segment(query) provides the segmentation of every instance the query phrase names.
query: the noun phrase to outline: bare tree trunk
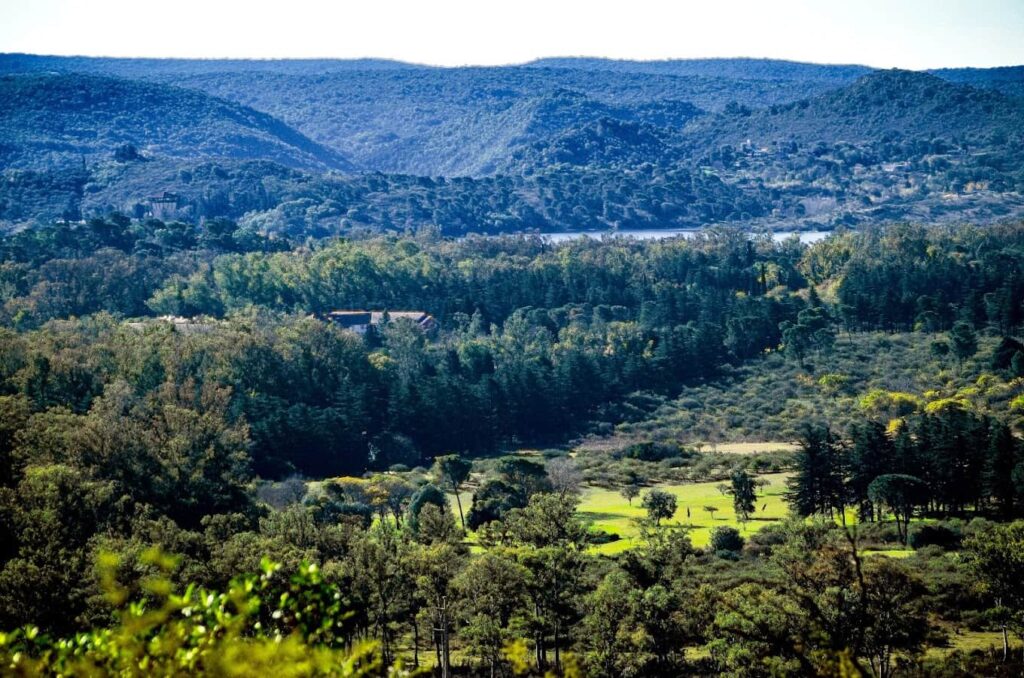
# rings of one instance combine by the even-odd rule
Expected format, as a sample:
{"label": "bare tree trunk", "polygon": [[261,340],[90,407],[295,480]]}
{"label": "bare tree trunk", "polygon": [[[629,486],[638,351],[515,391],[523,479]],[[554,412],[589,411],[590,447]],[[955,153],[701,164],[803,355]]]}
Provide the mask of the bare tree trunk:
{"label": "bare tree trunk", "polygon": [[554,632],[554,662],[556,671],[561,671],[560,654],[560,622],[556,622]]}
{"label": "bare tree trunk", "polygon": [[543,672],[545,663],[546,663],[544,644],[544,638],[543,631],[539,631],[535,637],[535,651],[537,664],[539,671]]}
{"label": "bare tree trunk", "polygon": [[435,666],[443,669],[441,642],[441,634],[439,625],[435,624],[433,631],[436,660]]}
{"label": "bare tree trunk", "polygon": [[451,674],[450,653],[449,620],[448,615],[448,604],[447,597],[444,597],[442,601],[441,625],[442,641],[442,678],[450,678]]}
{"label": "bare tree trunk", "polygon": [[449,629],[448,631],[447,620],[443,632],[443,642],[444,646],[443,651],[443,671],[442,678],[451,678],[451,665],[450,646]]}
{"label": "bare tree trunk", "polygon": [[458,487],[455,487],[455,494],[459,511],[460,519],[463,531],[465,531],[466,527],[465,520],[463,513],[463,509],[461,503],[461,499]]}
{"label": "bare tree trunk", "polygon": [[413,619],[414,643],[414,667],[419,669],[419,628],[418,621],[414,615]]}

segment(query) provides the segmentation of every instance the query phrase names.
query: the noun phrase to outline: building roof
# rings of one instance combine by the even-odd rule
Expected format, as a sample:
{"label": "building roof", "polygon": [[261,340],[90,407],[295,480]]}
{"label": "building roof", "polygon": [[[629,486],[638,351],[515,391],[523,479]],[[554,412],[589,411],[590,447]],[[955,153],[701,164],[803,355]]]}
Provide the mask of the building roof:
{"label": "building roof", "polygon": [[350,327],[358,325],[367,325],[372,323],[372,313],[368,311],[333,311],[326,314],[326,318],[344,327]]}
{"label": "building roof", "polygon": [[386,312],[390,320],[402,318],[409,319],[417,323],[420,323],[432,317],[427,313],[420,311],[376,311],[371,312],[372,318],[372,324],[377,324],[382,323]]}
{"label": "building roof", "polygon": [[426,329],[434,327],[436,323],[434,317],[423,311],[377,311],[355,310],[338,310],[326,313],[324,317],[328,320],[347,328],[368,325],[379,325],[383,323],[386,314],[389,320],[407,319]]}

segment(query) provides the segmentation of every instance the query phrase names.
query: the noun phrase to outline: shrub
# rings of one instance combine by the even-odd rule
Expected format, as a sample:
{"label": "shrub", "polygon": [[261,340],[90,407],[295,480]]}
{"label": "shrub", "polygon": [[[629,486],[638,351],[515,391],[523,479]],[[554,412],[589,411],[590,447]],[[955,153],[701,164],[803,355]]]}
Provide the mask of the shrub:
{"label": "shrub", "polygon": [[745,542],[744,538],[740,535],[739,531],[731,527],[721,526],[715,528],[711,533],[709,545],[710,550],[717,553],[724,551],[736,553],[742,550]]}
{"label": "shrub", "polygon": [[593,545],[598,545],[616,542],[622,539],[620,535],[599,530],[590,532],[588,536],[588,542]]}
{"label": "shrub", "polygon": [[959,533],[943,525],[923,525],[910,535],[909,544],[915,550],[934,545],[946,550],[951,550],[959,548],[962,538]]}
{"label": "shrub", "polygon": [[894,523],[890,522],[869,522],[858,525],[859,535],[862,541],[866,545],[873,545],[878,546],[896,544],[900,542],[900,536]]}
{"label": "shrub", "polygon": [[646,461],[655,462],[673,458],[692,456],[689,452],[676,443],[648,441],[631,445],[620,451],[619,458],[628,458]]}

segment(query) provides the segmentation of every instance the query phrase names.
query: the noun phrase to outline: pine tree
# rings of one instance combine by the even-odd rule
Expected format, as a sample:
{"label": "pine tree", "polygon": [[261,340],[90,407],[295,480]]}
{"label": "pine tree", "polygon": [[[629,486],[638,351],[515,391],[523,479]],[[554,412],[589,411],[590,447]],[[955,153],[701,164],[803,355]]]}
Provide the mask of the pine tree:
{"label": "pine tree", "polygon": [[986,496],[995,503],[996,508],[1002,517],[1009,518],[1014,515],[1015,509],[1016,489],[1013,478],[1014,470],[1018,462],[1017,444],[1009,427],[1002,424],[994,424],[990,435],[987,455],[984,486]]}
{"label": "pine tree", "polygon": [[730,491],[732,495],[735,514],[741,522],[745,523],[756,509],[757,494],[753,478],[745,470],[737,470],[732,473]]}
{"label": "pine tree", "polygon": [[857,504],[861,519],[874,520],[878,507],[874,507],[868,496],[868,487],[873,480],[880,475],[894,472],[895,449],[882,424],[875,422],[867,422],[859,426],[855,426],[851,433],[853,448],[850,463],[849,491],[851,501]]}
{"label": "pine tree", "polygon": [[846,503],[845,465],[841,449],[830,429],[826,426],[806,424],[803,429],[796,463],[797,471],[788,483],[787,500],[795,511],[803,517],[819,514],[835,515],[837,511],[843,517]]}
{"label": "pine tree", "polygon": [[958,321],[954,325],[949,334],[950,342],[953,353],[961,364],[968,358],[974,355],[977,351],[978,346],[977,341],[977,336],[974,329],[971,324],[965,321]]}

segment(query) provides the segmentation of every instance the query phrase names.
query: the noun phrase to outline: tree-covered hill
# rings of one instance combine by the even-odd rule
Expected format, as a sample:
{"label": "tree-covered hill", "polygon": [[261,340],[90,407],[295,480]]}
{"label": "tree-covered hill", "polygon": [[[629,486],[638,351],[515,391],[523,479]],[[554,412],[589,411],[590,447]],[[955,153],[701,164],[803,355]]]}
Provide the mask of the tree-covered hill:
{"label": "tree-covered hill", "polygon": [[[448,234],[545,230],[683,228],[726,222],[788,230],[903,221],[992,223],[1024,215],[1024,101],[998,92],[995,82],[1014,88],[1022,69],[955,69],[932,74],[758,60],[635,62],[549,60],[501,68],[434,68],[384,61],[220,61],[97,59],[0,55],[6,97],[0,107],[4,144],[0,144],[0,222],[7,226],[119,212],[144,216],[146,196],[168,191],[182,195],[179,218],[230,217],[270,232],[317,236],[366,229],[377,231],[436,226]],[[323,171],[354,166],[367,175],[340,177]],[[131,143],[147,162],[129,152],[115,162],[114,151]],[[104,75],[79,75],[71,68]]]}
{"label": "tree-covered hill", "polygon": [[828,82],[838,84],[846,83],[871,71],[870,67],[858,65],[838,65],[818,64],[772,59],[740,58],[674,59],[643,61],[577,57],[543,58],[524,64],[529,67],[556,68],[602,71],[618,73],[641,73],[680,76],[692,76],[726,78],[745,80],[785,80],[805,82]]}
{"label": "tree-covered hill", "polygon": [[772,79],[714,74],[712,65],[702,75],[616,71],[599,69],[527,66],[434,68],[392,62],[311,60],[246,62],[236,61],[109,59],[0,55],[0,72],[85,72],[162,82],[199,90],[269,113],[317,141],[344,154],[364,169],[426,175],[479,173],[490,166],[490,148],[483,148],[474,156],[454,160],[449,156],[468,153],[463,149],[479,147],[479,140],[502,136],[511,116],[521,118],[536,99],[563,89],[578,92],[599,104],[614,107],[665,106],[667,102],[688,102],[702,110],[721,111],[732,101],[751,108],[786,103],[837,86],[833,79]]}
{"label": "tree-covered hill", "polygon": [[722,110],[732,100],[748,106],[794,101],[809,91],[802,83],[777,83],[710,78],[538,69],[469,68],[465,69],[415,69],[336,72],[300,76],[270,72],[246,74],[218,73],[189,76],[161,76],[162,80],[208,92],[275,115],[312,138],[349,156],[364,168],[380,171],[431,175],[474,172],[479,173],[488,168],[487,148],[475,159],[462,160],[454,167],[448,153],[478,146],[479,140],[502,135],[511,118],[519,125],[539,97],[563,90],[578,92],[600,105],[621,108],[641,107],[666,102],[686,102],[703,110]]}
{"label": "tree-covered hill", "polygon": [[[438,133],[432,135],[436,145],[428,148],[438,159],[440,173],[447,176],[486,176],[496,174],[523,174],[562,160],[578,164],[604,163],[603,153],[592,150],[587,157],[546,157],[530,151],[567,142],[564,137],[578,136],[598,127],[598,136],[606,136],[610,130],[622,130],[617,122],[640,123],[677,130],[704,112],[687,102],[667,100],[621,105],[604,103],[577,91],[560,88],[531,97],[517,100],[506,107],[487,108],[439,125]],[[663,150],[648,144],[634,150],[623,148],[618,152],[634,155],[639,162],[659,161]],[[417,153],[416,144],[409,141],[409,155]],[[627,146],[636,142],[624,138]]]}
{"label": "tree-covered hill", "polygon": [[[618,60],[599,58],[563,58],[538,59],[523,65],[529,67],[600,71],[618,73],[641,73],[661,75],[690,76],[744,80],[792,81],[815,85],[812,91],[817,91],[822,83],[837,87],[850,83],[874,70],[868,66],[858,65],[820,64],[770,59],[746,58],[679,59],[649,61]],[[1014,96],[1024,95],[1024,66],[1005,66],[990,68],[942,68],[925,71],[953,83],[968,84],[976,87],[990,89]]]}
{"label": "tree-covered hill", "polygon": [[572,127],[548,139],[537,141],[524,148],[516,149],[512,157],[512,169],[517,167],[526,172],[533,168],[559,164],[566,164],[579,167],[592,166],[637,166],[645,163],[672,164],[680,160],[680,153],[669,144],[671,132],[646,123],[620,120],[606,117],[591,123]]}
{"label": "tree-covered hill", "polygon": [[171,159],[155,159],[142,163],[103,162],[89,166],[85,172],[73,168],[64,172],[8,171],[0,185],[0,222],[15,225],[41,224],[65,218],[74,220],[118,212],[138,217],[146,215],[147,197],[167,191],[179,195],[177,217],[190,221],[213,217],[232,217],[261,232],[317,237],[364,230],[375,232],[437,227],[446,235],[485,233],[608,229],[695,228],[710,222],[735,221],[764,216],[771,207],[764,195],[747,195],[712,175],[693,172],[685,168],[661,168],[650,165],[623,171],[614,167],[555,165],[528,176],[508,175],[478,178],[436,178],[372,173],[348,175],[307,173],[265,161],[228,161],[185,163]]}
{"label": "tree-covered hill", "polygon": [[193,90],[129,80],[78,74],[26,74],[0,76],[0,165],[6,168],[43,169],[81,165],[90,160],[110,157],[120,150],[123,161],[139,161],[149,154],[185,158],[258,158],[309,169],[352,169],[352,165],[337,152],[321,146],[270,115]]}
{"label": "tree-covered hill", "polygon": [[76,56],[58,56],[17,53],[0,53],[0,72],[82,72],[113,76],[136,78],[155,75],[174,75],[231,72],[278,72],[296,74],[304,74],[358,70],[422,69],[431,67],[391,59],[373,58],[351,59],[193,59],[171,58],[119,58]]}
{"label": "tree-covered hill", "polygon": [[1024,184],[1024,102],[993,91],[953,84],[928,74],[903,71],[877,71],[848,86],[790,104],[757,110],[735,106],[723,113],[694,119],[679,137],[685,156],[738,188],[786,196],[799,207],[783,216],[824,223],[849,225],[907,220],[965,220],[994,221],[1019,213],[1021,190]]}
{"label": "tree-covered hill", "polygon": [[755,111],[739,110],[722,115],[707,117],[691,125],[690,133],[709,145],[752,143],[758,145],[787,142],[802,144],[847,142],[856,143],[904,139],[967,139],[979,144],[1017,142],[1024,118],[1024,103],[996,92],[950,83],[936,76],[911,71],[892,70],[873,72],[844,87],[789,104]]}
{"label": "tree-covered hill", "polygon": [[933,70],[932,73],[951,82],[966,84],[993,89],[1015,97],[1024,97],[1024,66],[1006,66],[991,68],[950,68]]}

